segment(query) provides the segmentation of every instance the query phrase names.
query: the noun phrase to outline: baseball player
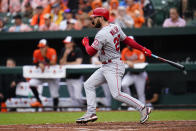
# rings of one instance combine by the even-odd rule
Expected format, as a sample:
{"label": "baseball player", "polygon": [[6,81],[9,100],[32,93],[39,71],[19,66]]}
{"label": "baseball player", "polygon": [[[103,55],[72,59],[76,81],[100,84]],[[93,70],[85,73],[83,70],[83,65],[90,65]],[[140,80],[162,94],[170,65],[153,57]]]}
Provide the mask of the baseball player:
{"label": "baseball player", "polygon": [[[45,39],[43,39],[39,41],[38,48],[40,49],[36,49],[33,54],[33,63],[35,64],[44,72],[46,66],[52,65],[56,65],[57,58],[56,51],[55,49],[51,48],[48,47],[47,42]],[[46,82],[47,83],[48,83],[49,88],[51,96],[53,99],[54,110],[57,110],[57,108],[59,100],[58,98],[59,96],[58,89],[59,91],[59,79],[31,79],[29,82],[30,87],[33,93],[37,100],[36,102],[32,103],[31,104],[32,107],[41,107],[43,106],[37,90],[38,85],[40,85]]]}
{"label": "baseball player", "polygon": [[93,24],[95,28],[100,28],[99,32],[96,35],[94,41],[90,47],[89,42],[88,36],[82,39],[82,43],[85,47],[87,53],[92,56],[98,52],[100,60],[103,64],[102,67],[95,71],[90,77],[84,84],[86,94],[87,102],[87,112],[80,118],[76,120],[76,123],[86,123],[92,121],[96,121],[98,118],[96,114],[96,104],[95,97],[96,99],[95,88],[98,87],[101,83],[107,82],[111,93],[114,99],[125,103],[133,107],[139,111],[141,115],[140,124],[146,122],[149,117],[151,110],[150,108],[146,107],[143,103],[136,99],[125,93],[121,92],[121,80],[123,75],[125,71],[125,67],[123,61],[119,58],[121,57],[120,50],[120,41],[126,44],[143,52],[146,56],[151,56],[151,51],[144,47],[139,44],[132,39],[126,36],[122,30],[118,25],[108,23],[109,15],[109,11],[104,8],[95,8],[91,16],[92,20],[92,24]]}
{"label": "baseball player", "polygon": [[[143,72],[127,72],[127,73],[122,80],[122,86],[123,92],[127,93],[127,94],[131,95],[131,94],[129,86],[133,84],[134,84],[137,92],[138,98],[142,103],[145,103],[145,86],[147,77],[147,73],[145,71]],[[124,62],[131,68],[133,68],[134,64],[138,63],[142,63],[145,62],[145,57],[144,53],[136,49],[133,49],[129,46],[128,46],[122,50],[122,52],[121,57]],[[129,108],[128,109],[129,111]]]}
{"label": "baseball player", "polygon": [[[72,37],[71,36],[67,36],[63,41],[64,45],[64,47],[61,52],[60,63],[62,65],[77,65],[82,64],[83,59],[83,55],[81,49],[77,47]],[[73,105],[78,106],[78,107],[83,106],[82,93],[82,86],[83,80],[81,75],[69,75],[67,76],[66,77],[66,82],[68,91],[70,95],[70,97],[72,101]]]}

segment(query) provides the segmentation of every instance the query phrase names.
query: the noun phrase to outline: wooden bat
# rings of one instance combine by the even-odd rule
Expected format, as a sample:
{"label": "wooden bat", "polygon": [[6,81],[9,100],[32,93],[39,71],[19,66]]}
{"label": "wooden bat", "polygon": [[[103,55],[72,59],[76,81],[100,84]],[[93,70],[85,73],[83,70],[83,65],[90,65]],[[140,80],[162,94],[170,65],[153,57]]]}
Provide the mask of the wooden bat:
{"label": "wooden bat", "polygon": [[151,54],[152,57],[161,61],[169,64],[183,71],[185,71],[185,67],[182,65],[178,63],[168,60],[153,54]]}

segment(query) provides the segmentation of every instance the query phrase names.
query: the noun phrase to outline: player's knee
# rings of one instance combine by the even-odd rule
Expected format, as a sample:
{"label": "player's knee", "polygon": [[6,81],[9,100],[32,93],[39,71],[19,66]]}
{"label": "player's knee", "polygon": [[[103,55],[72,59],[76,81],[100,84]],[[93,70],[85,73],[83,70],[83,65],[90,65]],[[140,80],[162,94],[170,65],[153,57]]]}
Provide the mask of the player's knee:
{"label": "player's knee", "polygon": [[118,93],[112,93],[112,97],[117,100],[119,99],[120,94]]}
{"label": "player's knee", "polygon": [[84,88],[86,88],[90,87],[92,82],[89,82],[88,79],[85,83],[84,81]]}

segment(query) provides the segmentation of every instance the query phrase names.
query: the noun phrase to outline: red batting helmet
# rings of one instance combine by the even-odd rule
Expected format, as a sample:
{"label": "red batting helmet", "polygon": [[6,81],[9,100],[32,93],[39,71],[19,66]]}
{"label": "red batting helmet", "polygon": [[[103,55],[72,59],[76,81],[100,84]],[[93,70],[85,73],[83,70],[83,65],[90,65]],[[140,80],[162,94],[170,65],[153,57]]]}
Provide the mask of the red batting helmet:
{"label": "red batting helmet", "polygon": [[100,7],[101,8],[97,8],[93,10],[93,15],[92,13],[91,17],[102,16],[107,20],[109,20],[109,11],[107,9]]}

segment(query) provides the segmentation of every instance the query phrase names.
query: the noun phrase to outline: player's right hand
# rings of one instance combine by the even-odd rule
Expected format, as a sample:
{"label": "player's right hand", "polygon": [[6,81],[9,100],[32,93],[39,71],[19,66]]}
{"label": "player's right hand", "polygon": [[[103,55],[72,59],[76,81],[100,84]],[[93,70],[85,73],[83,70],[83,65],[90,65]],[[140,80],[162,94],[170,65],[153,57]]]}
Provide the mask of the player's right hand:
{"label": "player's right hand", "polygon": [[89,44],[89,40],[88,37],[84,37],[82,40],[83,47],[84,46],[87,44]]}
{"label": "player's right hand", "polygon": [[142,51],[145,55],[151,57],[152,52],[150,52],[152,51],[144,47]]}

